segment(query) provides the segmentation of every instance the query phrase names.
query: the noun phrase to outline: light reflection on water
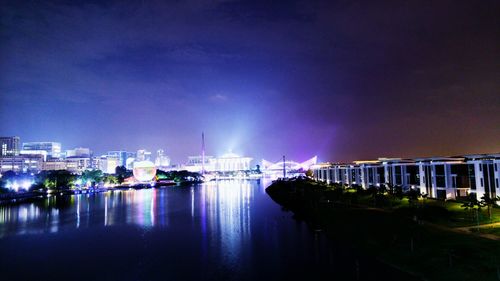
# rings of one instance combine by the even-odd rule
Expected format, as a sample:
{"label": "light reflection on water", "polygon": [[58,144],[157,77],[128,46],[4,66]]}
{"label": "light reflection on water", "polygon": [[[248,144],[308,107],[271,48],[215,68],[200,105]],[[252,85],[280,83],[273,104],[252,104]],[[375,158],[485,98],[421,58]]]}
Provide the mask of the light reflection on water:
{"label": "light reflection on water", "polygon": [[[386,276],[385,269],[371,260],[360,263],[348,254],[332,254],[329,242],[322,236],[309,230],[305,224],[295,221],[265,194],[266,183],[262,181],[218,181],[195,186],[119,191],[87,195],[55,196],[34,202],[0,207],[0,270],[3,280],[68,280],[68,276],[75,280],[281,280],[290,280],[298,278],[312,280],[331,280],[331,273],[344,274],[339,279],[352,279],[360,264],[362,268],[374,267],[366,272],[366,276]],[[57,260],[58,271],[46,266],[46,260]],[[78,271],[78,275],[74,275],[76,268],[80,269],[85,264],[97,265]],[[372,274],[382,269],[382,275]],[[28,263],[30,270],[25,270]]]}
{"label": "light reflection on water", "polygon": [[[219,181],[188,187],[170,187],[170,190],[164,189],[152,189],[117,191],[97,194],[85,194],[66,196],[53,196],[36,202],[16,205],[0,205],[0,238],[12,235],[43,233],[52,233],[67,229],[101,225],[105,226],[122,225],[136,225],[144,228],[159,227],[169,227],[169,218],[185,206],[189,206],[192,221],[199,218],[202,232],[206,233],[208,226],[212,232],[228,235],[224,240],[233,245],[223,245],[228,248],[233,248],[236,236],[243,238],[249,235],[251,225],[250,206],[253,192],[264,192],[263,188],[256,187],[251,181]],[[170,195],[176,195],[171,200]]]}

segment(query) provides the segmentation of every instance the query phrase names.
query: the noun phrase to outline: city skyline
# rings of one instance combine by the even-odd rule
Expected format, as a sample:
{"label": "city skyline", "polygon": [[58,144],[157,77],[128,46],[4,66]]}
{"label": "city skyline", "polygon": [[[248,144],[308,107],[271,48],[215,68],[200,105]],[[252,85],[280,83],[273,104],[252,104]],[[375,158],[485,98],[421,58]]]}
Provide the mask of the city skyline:
{"label": "city skyline", "polygon": [[25,141],[54,140],[69,148],[84,146],[99,152],[120,149],[127,150],[164,148],[175,162],[200,153],[200,132],[206,133],[207,150],[217,156],[229,151],[258,158],[279,159],[283,154],[295,159],[306,159],[311,155],[319,155],[321,161],[346,161],[396,156],[407,157],[500,152],[500,138],[498,106],[500,102],[496,47],[500,42],[496,34],[498,1],[436,3],[431,8],[414,1],[360,5],[355,3],[316,1],[297,1],[266,4],[259,2],[210,2],[186,1],[175,3],[93,2],[33,2],[11,1],[0,7],[2,17],[0,77],[0,117],[3,121],[0,135],[20,135]]}
{"label": "city skyline", "polygon": [[500,0],[382,1],[358,0],[44,0],[4,0],[0,6],[0,261],[0,279],[13,280],[294,280],[500,280],[500,274],[500,17]]}

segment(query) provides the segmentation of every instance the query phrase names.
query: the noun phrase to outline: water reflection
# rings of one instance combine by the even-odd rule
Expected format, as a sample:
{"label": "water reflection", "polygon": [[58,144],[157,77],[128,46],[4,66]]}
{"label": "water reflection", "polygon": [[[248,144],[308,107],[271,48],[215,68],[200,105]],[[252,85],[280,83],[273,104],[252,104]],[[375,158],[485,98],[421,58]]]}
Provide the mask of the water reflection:
{"label": "water reflection", "polygon": [[222,256],[219,257],[221,261],[225,262],[228,267],[235,267],[241,262],[239,261],[242,244],[250,239],[251,220],[250,209],[252,190],[250,183],[246,181],[236,183],[232,181],[222,181],[202,186],[200,193],[202,197],[200,201],[200,212],[202,223],[202,232],[206,235],[206,227],[203,227],[204,223],[207,223],[211,232],[210,237],[216,238],[211,242],[211,247],[215,247],[220,246]]}
{"label": "water reflection", "polygon": [[249,181],[219,181],[185,188],[177,187],[166,189],[153,189],[118,191],[96,194],[84,194],[68,196],[54,196],[32,203],[0,206],[0,238],[6,236],[39,233],[51,233],[74,228],[101,226],[109,227],[115,225],[135,225],[145,229],[155,227],[168,227],[171,219],[185,216],[181,209],[189,208],[191,222],[197,225],[204,236],[210,234],[221,238],[220,245],[228,250],[229,255],[233,256],[237,253],[238,241],[250,235],[251,223],[250,207],[254,191],[261,192],[260,185],[256,185]]}
{"label": "water reflection", "polygon": [[[341,270],[348,280],[351,273],[360,271],[354,266],[358,259],[345,254],[333,255],[326,240],[320,234],[312,234],[305,224],[296,222],[265,194],[266,182],[252,181],[218,181],[195,186],[121,191],[88,195],[55,196],[31,203],[0,207],[0,271],[4,280],[67,280],[69,275],[76,280],[96,280],[96,276],[111,280],[254,280],[258,279],[275,280],[305,279],[312,280],[331,280],[332,273]],[[41,260],[57,260],[58,267],[57,274]],[[75,270],[85,264],[98,265],[81,270],[74,276]],[[371,259],[362,263],[362,269],[373,264]],[[380,265],[373,265],[374,270],[379,270]],[[16,253],[15,259],[10,258],[12,253]],[[30,270],[25,269],[27,263]]]}

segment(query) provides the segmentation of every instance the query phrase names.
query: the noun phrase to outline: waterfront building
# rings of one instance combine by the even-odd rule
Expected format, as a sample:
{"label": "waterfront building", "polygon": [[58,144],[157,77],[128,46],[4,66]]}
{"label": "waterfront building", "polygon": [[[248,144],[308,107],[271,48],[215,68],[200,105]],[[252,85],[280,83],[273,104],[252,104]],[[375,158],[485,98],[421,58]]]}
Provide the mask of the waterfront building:
{"label": "waterfront building", "polygon": [[70,157],[91,157],[92,155],[92,151],[88,148],[78,147],[80,148],[75,148],[70,150],[66,150],[66,152],[65,157],[69,158]]}
{"label": "waterfront building", "polygon": [[275,162],[271,162],[263,159],[261,163],[261,168],[263,173],[267,175],[283,175],[283,171],[285,168],[285,173],[291,173],[296,172],[305,171],[309,170],[312,166],[317,164],[317,156],[313,157],[300,163],[292,160],[279,161]]}
{"label": "waterfront building", "polygon": [[118,158],[118,165],[121,166],[126,166],[127,156],[127,152],[125,151],[108,151],[107,154],[108,157],[111,157]]}
{"label": "waterfront building", "polygon": [[166,156],[163,149],[159,149],[158,151],[157,149],[157,153],[155,161],[155,166],[158,168],[168,168],[170,165],[170,157]]}
{"label": "waterfront building", "polygon": [[[181,166],[180,169],[185,170],[192,172],[202,172],[203,167],[204,168],[206,172],[214,172],[215,170],[215,158],[212,156],[205,155],[204,157],[200,155],[201,156],[189,156],[186,164]],[[205,161],[204,166],[203,164],[203,160]]]}
{"label": "waterfront building", "polygon": [[404,190],[419,189],[422,194],[427,194],[430,198],[449,199],[455,199],[473,193],[479,198],[486,194],[489,196],[494,197],[500,194],[500,154],[480,154],[449,157],[436,157],[411,159],[391,158],[381,158],[369,161],[357,161],[353,163],[337,164],[326,163],[313,166],[314,176],[316,180],[332,183],[351,185],[358,184],[363,188],[386,186],[400,186]]}
{"label": "waterfront building", "polygon": [[382,166],[380,161],[355,161],[354,163],[359,166],[360,170],[361,178],[361,185],[365,190],[373,186],[378,187],[385,182],[385,174],[384,167]]}
{"label": "waterfront building", "polygon": [[22,144],[22,150],[29,151],[46,151],[47,153],[48,158],[60,158],[61,154],[61,143],[57,142],[27,142]]}
{"label": "waterfront building", "polygon": [[243,157],[233,153],[227,153],[219,157],[212,160],[215,171],[222,172],[226,172],[245,171],[250,170],[250,164],[253,158],[247,157]]}
{"label": "waterfront building", "polygon": [[53,159],[52,159],[42,163],[41,171],[46,171],[63,170],[67,170],[67,164],[65,160]]}
{"label": "waterfront building", "polygon": [[31,172],[35,173],[41,170],[42,165],[44,160],[42,155],[19,155],[17,156],[12,156],[0,157],[0,174],[7,171],[22,172]]}
{"label": "waterfront building", "polygon": [[[200,172],[204,166],[205,172],[220,172],[224,173],[231,172],[247,171],[251,168],[250,164],[253,158],[247,157],[243,157],[233,153],[228,153],[219,157],[207,156],[209,155],[201,156],[192,156],[188,157],[188,162],[184,165],[182,165],[180,169],[189,171],[194,172]],[[205,162],[203,166],[203,158]]]}
{"label": "waterfront building", "polygon": [[91,157],[91,169],[99,169],[100,167],[101,157],[99,156],[95,157]]}
{"label": "waterfront building", "polygon": [[[451,171],[451,176],[450,181],[452,185],[457,185],[461,184],[465,185],[469,182],[470,191],[477,194],[477,198],[481,198],[484,194],[488,194],[492,198],[500,194],[500,152],[499,154],[485,155],[469,155],[465,156],[465,160],[468,165],[467,173],[464,169],[459,170],[455,169]],[[469,177],[464,177],[465,173]]]}
{"label": "waterfront building", "polygon": [[66,169],[72,173],[80,174],[84,171],[87,170],[92,169],[92,159],[89,157],[81,157],[75,156],[73,157],[68,157],[65,159],[66,163]]}
{"label": "waterfront building", "polygon": [[117,156],[108,155],[104,155],[100,157],[98,168],[104,173],[110,174],[114,174],[116,170],[116,167],[120,166],[120,158]]}
{"label": "waterfront building", "polygon": [[25,155],[29,156],[38,155],[43,157],[43,161],[46,161],[47,159],[47,155],[48,155],[47,151],[39,150],[21,150],[19,153],[19,155]]}
{"label": "waterfront building", "polygon": [[144,149],[141,149],[137,151],[136,155],[135,160],[139,162],[146,161],[151,161],[151,152]]}
{"label": "waterfront building", "polygon": [[20,138],[17,136],[12,136],[10,137],[0,137],[0,157],[11,156],[15,156],[19,155],[20,146],[19,148]]}

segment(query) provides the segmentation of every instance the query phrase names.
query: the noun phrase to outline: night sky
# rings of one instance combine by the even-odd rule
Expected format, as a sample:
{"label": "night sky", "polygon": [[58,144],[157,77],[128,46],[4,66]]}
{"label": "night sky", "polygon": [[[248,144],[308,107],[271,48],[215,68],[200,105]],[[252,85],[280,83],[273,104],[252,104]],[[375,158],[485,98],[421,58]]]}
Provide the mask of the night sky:
{"label": "night sky", "polygon": [[318,154],[321,161],[342,161],[390,157],[406,157],[500,152],[500,1],[421,1],[201,1],[94,1],[3,1],[0,10],[0,135],[19,135],[22,141],[61,141],[65,150],[79,146],[89,147],[97,153],[121,149],[133,151],[144,148],[154,151],[160,147],[177,162],[184,162],[187,156],[200,154],[201,131],[205,131],[207,154],[219,155],[229,150],[255,158],[278,161],[283,154],[298,161]]}

